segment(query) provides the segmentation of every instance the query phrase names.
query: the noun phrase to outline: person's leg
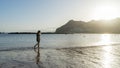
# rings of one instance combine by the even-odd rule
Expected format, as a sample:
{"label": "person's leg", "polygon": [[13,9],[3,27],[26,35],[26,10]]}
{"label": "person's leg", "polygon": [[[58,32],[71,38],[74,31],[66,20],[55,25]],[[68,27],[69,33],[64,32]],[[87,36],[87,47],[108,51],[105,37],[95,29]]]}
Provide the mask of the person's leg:
{"label": "person's leg", "polygon": [[36,48],[38,44],[38,43],[34,45],[34,51],[37,52],[36,49]]}

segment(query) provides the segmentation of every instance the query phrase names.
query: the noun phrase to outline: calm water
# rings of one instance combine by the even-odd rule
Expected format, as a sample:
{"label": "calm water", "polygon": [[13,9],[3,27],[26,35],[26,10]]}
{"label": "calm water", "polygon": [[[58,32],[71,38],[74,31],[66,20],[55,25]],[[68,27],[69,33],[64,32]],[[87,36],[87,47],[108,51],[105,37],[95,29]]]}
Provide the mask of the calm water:
{"label": "calm water", "polygon": [[[93,46],[106,45],[115,44],[119,44],[120,42],[120,34],[42,34],[41,37],[41,44],[40,42],[41,47],[48,48],[57,48],[72,47],[80,47]],[[12,48],[27,47],[33,47],[36,43],[36,35],[34,34],[0,34],[0,49]]]}

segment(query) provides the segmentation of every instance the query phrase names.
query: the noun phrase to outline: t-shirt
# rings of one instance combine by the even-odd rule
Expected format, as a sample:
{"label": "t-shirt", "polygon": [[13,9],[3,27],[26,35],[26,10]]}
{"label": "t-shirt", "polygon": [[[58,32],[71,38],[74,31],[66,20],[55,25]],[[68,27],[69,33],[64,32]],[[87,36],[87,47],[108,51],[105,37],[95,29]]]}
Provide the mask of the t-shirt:
{"label": "t-shirt", "polygon": [[37,33],[36,36],[37,37],[36,40],[38,42],[40,42],[40,33]]}

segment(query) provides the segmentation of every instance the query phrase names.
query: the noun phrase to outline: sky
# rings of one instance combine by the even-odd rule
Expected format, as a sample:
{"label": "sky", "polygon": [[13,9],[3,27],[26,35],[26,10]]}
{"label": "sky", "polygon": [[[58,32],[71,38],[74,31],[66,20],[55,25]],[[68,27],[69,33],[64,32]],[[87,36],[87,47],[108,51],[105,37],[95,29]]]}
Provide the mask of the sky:
{"label": "sky", "polygon": [[[110,18],[120,17],[120,14],[117,12],[120,12],[120,0],[0,0],[0,32],[36,32],[37,30],[41,30],[43,32],[54,32],[56,29],[57,28],[63,25],[68,22],[68,21],[72,19],[72,20],[81,21],[79,20],[85,21],[89,21],[95,19]],[[105,8],[103,7],[108,6]],[[109,13],[108,11],[109,9]]]}

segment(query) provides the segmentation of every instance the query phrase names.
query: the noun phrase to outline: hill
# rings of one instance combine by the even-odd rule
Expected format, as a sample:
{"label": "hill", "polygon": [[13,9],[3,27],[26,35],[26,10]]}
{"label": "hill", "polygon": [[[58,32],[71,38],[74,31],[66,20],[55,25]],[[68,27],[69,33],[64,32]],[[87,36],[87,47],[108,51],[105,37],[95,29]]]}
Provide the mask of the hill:
{"label": "hill", "polygon": [[87,22],[81,21],[77,21],[71,20],[69,21],[64,25],[56,29],[55,33],[59,34],[74,33],[120,33],[120,18],[115,18],[117,19],[109,20],[92,20]]}

